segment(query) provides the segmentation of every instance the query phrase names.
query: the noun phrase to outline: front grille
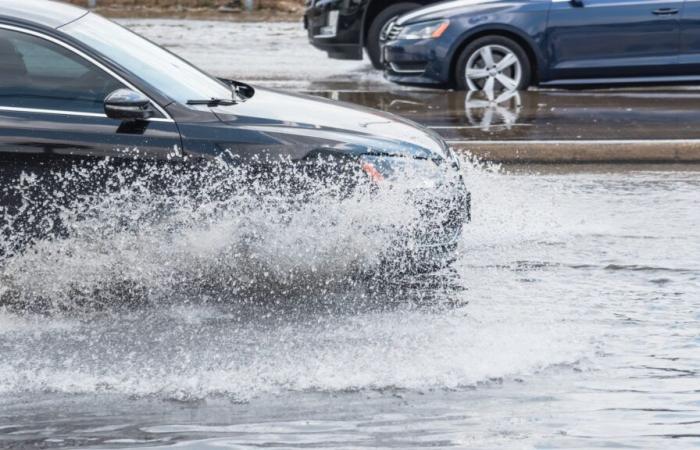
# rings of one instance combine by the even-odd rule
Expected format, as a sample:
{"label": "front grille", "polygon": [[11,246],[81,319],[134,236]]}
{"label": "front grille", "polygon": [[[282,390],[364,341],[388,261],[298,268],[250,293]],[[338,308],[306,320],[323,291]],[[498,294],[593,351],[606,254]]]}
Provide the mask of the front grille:
{"label": "front grille", "polygon": [[384,41],[391,41],[396,40],[400,33],[402,29],[402,27],[398,25],[394,22],[390,22],[384,29],[380,38]]}

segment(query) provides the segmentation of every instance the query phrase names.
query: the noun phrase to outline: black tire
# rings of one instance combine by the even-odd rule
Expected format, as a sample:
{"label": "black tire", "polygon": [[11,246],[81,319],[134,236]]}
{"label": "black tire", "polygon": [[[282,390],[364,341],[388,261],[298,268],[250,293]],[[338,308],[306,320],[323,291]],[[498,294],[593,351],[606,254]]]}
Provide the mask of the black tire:
{"label": "black tire", "polygon": [[394,4],[381,11],[372,21],[367,33],[367,37],[365,43],[365,47],[373,66],[377,69],[382,69],[381,56],[380,39],[382,30],[386,24],[395,18],[401,15],[422,6],[419,3],[405,2]]}
{"label": "black tire", "polygon": [[458,57],[455,67],[454,78],[456,87],[460,90],[470,90],[464,75],[466,71],[466,66],[470,58],[475,52],[488,45],[496,45],[504,47],[510,50],[518,59],[521,65],[522,71],[522,76],[517,88],[519,90],[525,90],[531,85],[532,79],[532,63],[524,49],[516,42],[511,39],[501,36],[485,36],[475,40],[467,45]]}

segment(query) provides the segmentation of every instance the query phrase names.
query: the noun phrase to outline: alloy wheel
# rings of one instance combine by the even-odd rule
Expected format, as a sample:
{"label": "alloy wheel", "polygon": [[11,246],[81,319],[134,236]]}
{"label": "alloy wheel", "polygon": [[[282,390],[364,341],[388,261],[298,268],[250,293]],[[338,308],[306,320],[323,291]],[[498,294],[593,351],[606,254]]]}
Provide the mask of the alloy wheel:
{"label": "alloy wheel", "polygon": [[495,92],[517,90],[521,83],[523,75],[522,63],[516,54],[505,46],[489,44],[477,49],[468,59],[465,72],[466,82],[470,91],[484,91],[490,100],[495,99]]}

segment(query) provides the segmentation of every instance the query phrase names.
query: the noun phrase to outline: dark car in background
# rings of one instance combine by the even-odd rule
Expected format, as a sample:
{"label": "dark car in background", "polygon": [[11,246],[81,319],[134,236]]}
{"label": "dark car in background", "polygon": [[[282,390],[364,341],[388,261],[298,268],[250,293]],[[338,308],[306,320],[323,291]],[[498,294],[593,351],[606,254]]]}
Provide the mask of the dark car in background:
{"label": "dark car in background", "polygon": [[[170,165],[220,160],[237,166],[252,161],[263,167],[267,161],[291,161],[297,168],[324,156],[339,161],[338,169],[367,173],[367,183],[383,183],[419,172],[423,178],[406,180],[416,183],[430,178],[430,189],[419,183],[423,192],[448,191],[451,219],[418,243],[425,251],[454,249],[464,221],[468,219],[468,197],[456,157],[437,134],[390,114],[310,96],[285,94],[212,77],[169,52],[114,23],[86,10],[46,0],[3,0],[0,9],[0,193],[26,174],[46,172],[87,162],[162,161]],[[8,206],[9,196],[2,194],[0,212]]]}
{"label": "dark car in background", "polygon": [[363,49],[367,50],[368,55],[374,67],[378,69],[382,68],[380,49],[381,38],[387,24],[402,14],[440,0],[307,0],[304,18],[304,25],[307,30],[311,44],[320,49],[327,52],[329,57],[339,59],[353,59],[360,60],[363,56]]}
{"label": "dark car in background", "polygon": [[551,86],[629,84],[700,81],[700,1],[683,0],[457,0],[426,7],[404,15],[388,25],[383,50],[386,77],[393,82],[420,85],[433,85],[470,90],[497,90],[524,89],[531,85]]}

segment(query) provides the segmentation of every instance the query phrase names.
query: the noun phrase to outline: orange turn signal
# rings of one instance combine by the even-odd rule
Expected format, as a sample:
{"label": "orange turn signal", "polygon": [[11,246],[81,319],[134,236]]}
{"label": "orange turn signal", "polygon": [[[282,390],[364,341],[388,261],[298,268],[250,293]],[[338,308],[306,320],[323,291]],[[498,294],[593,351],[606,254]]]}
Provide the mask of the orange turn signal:
{"label": "orange turn signal", "polygon": [[362,163],[362,170],[370,177],[371,181],[377,183],[383,181],[384,179],[383,175],[379,172],[373,164],[366,162]]}
{"label": "orange turn signal", "polygon": [[449,22],[445,20],[431,35],[432,38],[439,38],[449,26]]}

